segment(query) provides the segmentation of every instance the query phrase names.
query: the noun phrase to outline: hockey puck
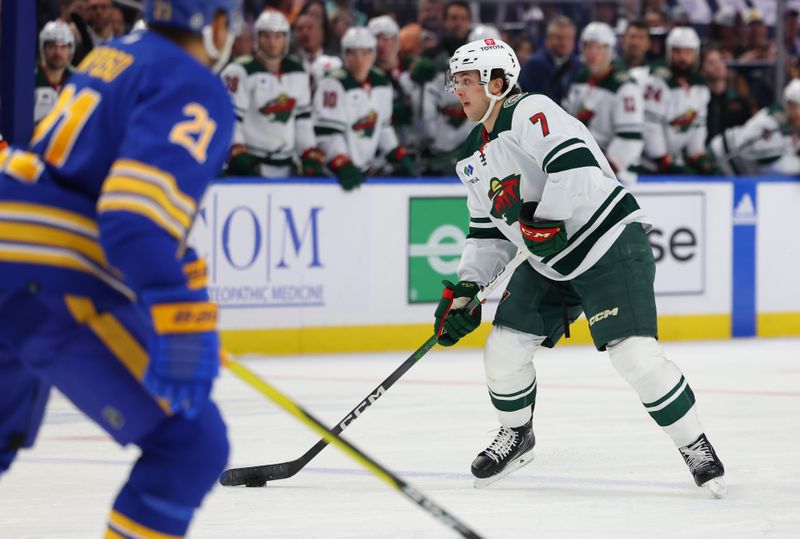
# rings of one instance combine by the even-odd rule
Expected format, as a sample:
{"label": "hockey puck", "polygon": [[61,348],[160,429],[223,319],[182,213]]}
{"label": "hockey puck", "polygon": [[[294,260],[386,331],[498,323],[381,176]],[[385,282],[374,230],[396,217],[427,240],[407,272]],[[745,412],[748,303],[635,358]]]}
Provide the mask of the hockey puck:
{"label": "hockey puck", "polygon": [[267,481],[265,480],[251,480],[247,482],[246,481],[245,486],[249,488],[264,487],[268,486],[267,485]]}

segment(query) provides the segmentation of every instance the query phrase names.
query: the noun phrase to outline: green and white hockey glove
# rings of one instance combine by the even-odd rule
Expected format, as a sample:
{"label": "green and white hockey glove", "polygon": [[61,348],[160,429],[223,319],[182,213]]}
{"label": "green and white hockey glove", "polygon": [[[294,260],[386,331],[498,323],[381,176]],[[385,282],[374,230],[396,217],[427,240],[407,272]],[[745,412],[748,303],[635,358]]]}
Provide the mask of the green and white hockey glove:
{"label": "green and white hockey glove", "polygon": [[435,312],[435,323],[434,328],[438,343],[443,346],[452,346],[462,338],[474,330],[480,325],[482,308],[480,304],[469,312],[465,308],[471,299],[481,290],[477,283],[469,281],[461,281],[454,285],[451,281],[443,280],[445,286],[442,296]]}
{"label": "green and white hockey glove", "polygon": [[394,167],[395,173],[399,176],[412,177],[416,177],[418,173],[416,165],[412,157],[409,155],[407,150],[403,146],[399,146],[387,154],[387,159]]}
{"label": "green and white hockey glove", "polygon": [[301,157],[302,169],[302,174],[305,176],[321,176],[323,173],[325,157],[324,153],[320,150],[316,148],[311,148],[304,151]]}
{"label": "green and white hockey glove", "polygon": [[567,246],[567,236],[563,221],[545,221],[536,219],[534,215],[538,202],[525,202],[522,206],[519,216],[519,223],[523,239],[529,251],[535,255],[543,258],[559,252]]}
{"label": "green and white hockey glove", "polygon": [[356,167],[348,157],[344,155],[339,155],[330,161],[328,166],[334,174],[345,191],[349,191],[360,185],[367,179],[365,174],[357,167]]}
{"label": "green and white hockey glove", "polygon": [[234,145],[231,150],[230,154],[230,158],[227,169],[228,175],[237,176],[256,176],[260,175],[260,160],[254,155],[248,153],[244,145]]}

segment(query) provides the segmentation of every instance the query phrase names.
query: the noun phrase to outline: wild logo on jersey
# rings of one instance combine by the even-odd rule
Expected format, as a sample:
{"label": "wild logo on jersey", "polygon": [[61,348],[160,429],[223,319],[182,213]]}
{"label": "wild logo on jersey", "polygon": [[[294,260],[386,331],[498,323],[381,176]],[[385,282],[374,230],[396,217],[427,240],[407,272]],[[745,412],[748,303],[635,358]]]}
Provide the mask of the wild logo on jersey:
{"label": "wild logo on jersey", "polygon": [[370,110],[367,115],[358,119],[352,126],[353,131],[359,135],[368,138],[373,136],[377,122],[377,112],[373,110]]}
{"label": "wild logo on jersey", "polygon": [[296,104],[296,100],[283,93],[263,106],[260,110],[261,113],[266,116],[270,116],[272,121],[286,123],[289,119]]}
{"label": "wild logo on jersey", "polygon": [[678,117],[670,121],[670,126],[678,129],[682,132],[686,132],[693,124],[698,114],[696,110],[692,109],[688,109],[685,113]]}
{"label": "wild logo on jersey", "polygon": [[575,117],[584,124],[588,126],[589,122],[591,121],[595,114],[595,112],[591,110],[585,108],[581,108],[577,113]]}
{"label": "wild logo on jersey", "polygon": [[492,203],[492,209],[489,214],[498,219],[503,219],[510,225],[517,221],[521,204],[520,195],[520,174],[512,174],[501,180],[495,177],[490,180],[490,189],[488,195]]}
{"label": "wild logo on jersey", "polygon": [[466,113],[464,111],[462,106],[459,104],[457,105],[453,105],[440,107],[439,112],[452,127],[457,128],[464,124],[467,119]]}

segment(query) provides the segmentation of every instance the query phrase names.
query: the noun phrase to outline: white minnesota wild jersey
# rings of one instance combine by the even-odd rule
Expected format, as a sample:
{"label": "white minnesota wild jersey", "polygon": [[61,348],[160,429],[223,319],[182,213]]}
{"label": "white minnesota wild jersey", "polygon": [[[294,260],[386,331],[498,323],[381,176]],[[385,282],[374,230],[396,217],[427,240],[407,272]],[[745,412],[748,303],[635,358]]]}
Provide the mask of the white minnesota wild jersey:
{"label": "white minnesota wild jersey", "polygon": [[421,95],[418,87],[415,83],[412,99],[417,100],[422,96],[422,103],[415,106],[421,106],[421,115],[429,148],[433,154],[438,154],[450,152],[459,148],[476,124],[468,119],[457,96],[445,90],[445,71],[436,74],[434,79],[424,84]]}
{"label": "white minnesota wild jersey", "polygon": [[755,175],[773,172],[781,174],[792,175],[800,175],[800,130],[792,128],[781,105],[777,104],[761,110],[743,125],[728,129],[711,140],[710,146],[717,164],[727,175]]}
{"label": "white minnesota wild jersey", "polygon": [[310,88],[309,77],[298,60],[291,57],[284,58],[277,73],[269,72],[261,61],[248,55],[239,58],[224,68],[221,75],[231,93],[236,119],[233,140],[233,144],[244,144],[249,153],[262,159],[262,163],[276,167],[290,166],[294,155],[300,155],[306,150],[316,146],[311,117]]}
{"label": "white minnesota wild jersey", "polygon": [[674,164],[685,165],[688,158],[704,153],[707,134],[707,109],[710,98],[710,91],[701,75],[695,73],[687,83],[678,80],[668,67],[658,67],[652,71],[644,91],[645,118],[644,145],[645,156],[652,159],[658,159],[665,155],[669,156]]}
{"label": "white minnesota wild jersey", "polygon": [[35,84],[34,123],[37,123],[49,113],[55,105],[61,90],[67,82],[72,72],[72,68],[68,67],[65,69],[61,80],[56,82],[50,81],[41,66],[37,66],[35,74]]}
{"label": "white minnesota wild jersey", "polygon": [[316,136],[320,147],[325,153],[328,162],[341,155],[346,155],[356,166],[365,171],[374,164],[377,151],[386,154],[398,147],[398,140],[391,123],[393,108],[393,90],[390,80],[385,72],[377,68],[372,68],[366,82],[361,84],[354,80],[346,70],[337,70],[330,73],[319,82],[314,98],[313,107]]}
{"label": "white minnesota wild jersey", "polygon": [[592,77],[586,69],[579,73],[570,87],[563,104],[564,109],[586,125],[621,180],[625,181],[630,174],[629,168],[639,166],[643,147],[644,113],[642,88],[623,70],[613,67],[606,75],[600,78]]}
{"label": "white minnesota wild jersey", "polygon": [[540,273],[553,280],[568,280],[576,277],[594,265],[610,247],[629,222],[650,222],[633,197],[617,180],[603,153],[585,126],[547,97],[539,94],[520,94],[508,98],[503,104],[492,133],[488,135],[482,125],[475,128],[462,148],[462,157],[457,165],[457,174],[467,188],[470,217],[470,227],[458,271],[459,279],[485,283],[511,259],[518,249],[526,249],[517,222],[522,202],[539,202],[534,216],[544,220],[563,221],[568,239],[567,246],[558,253],[542,258],[532,255],[531,265]]}

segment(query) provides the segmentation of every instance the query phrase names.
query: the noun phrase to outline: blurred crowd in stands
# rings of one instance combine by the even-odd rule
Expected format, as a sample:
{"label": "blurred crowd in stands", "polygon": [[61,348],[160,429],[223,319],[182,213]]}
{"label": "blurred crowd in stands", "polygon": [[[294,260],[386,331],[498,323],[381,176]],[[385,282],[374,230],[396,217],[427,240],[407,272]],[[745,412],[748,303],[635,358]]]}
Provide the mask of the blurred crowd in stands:
{"label": "blurred crowd in stands", "polygon": [[[634,183],[639,174],[747,175],[762,174],[800,175],[800,84],[798,66],[800,51],[800,1],[788,0],[785,13],[777,13],[775,0],[631,0],[576,2],[401,0],[245,0],[243,31],[233,44],[232,61],[220,73],[230,92],[238,121],[226,174],[271,177],[334,175],[345,189],[353,189],[371,176],[453,175],[461,144],[475,125],[466,118],[457,98],[445,90],[448,60],[457,47],[475,39],[504,40],[515,48],[522,67],[519,83],[522,91],[546,94],[587,125],[623,183]],[[39,44],[34,118],[38,122],[54,105],[72,70],[92,49],[124,35],[144,31],[133,2],[105,0],[38,0]],[[776,24],[783,25],[783,43],[776,43]],[[775,80],[786,80],[785,89],[775,88]]]}

